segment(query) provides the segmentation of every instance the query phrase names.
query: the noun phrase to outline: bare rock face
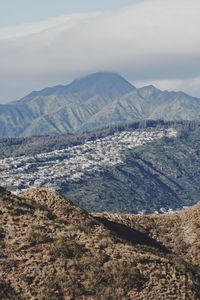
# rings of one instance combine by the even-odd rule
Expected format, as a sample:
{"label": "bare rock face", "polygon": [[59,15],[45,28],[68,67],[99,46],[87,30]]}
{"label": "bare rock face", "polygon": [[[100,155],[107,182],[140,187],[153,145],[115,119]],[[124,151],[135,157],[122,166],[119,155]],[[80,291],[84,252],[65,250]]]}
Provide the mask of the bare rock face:
{"label": "bare rock face", "polygon": [[[177,255],[170,252],[168,248],[139,230],[133,230],[133,226],[125,226],[119,222],[113,221],[109,223],[109,219],[92,216],[58,194],[50,190],[42,189],[32,189],[19,197],[9,193],[4,189],[0,189],[0,299],[106,299],[132,299],[136,300],[159,299],[199,299],[200,281],[191,261],[190,265]],[[192,236],[189,243],[193,243],[197,236]]]}

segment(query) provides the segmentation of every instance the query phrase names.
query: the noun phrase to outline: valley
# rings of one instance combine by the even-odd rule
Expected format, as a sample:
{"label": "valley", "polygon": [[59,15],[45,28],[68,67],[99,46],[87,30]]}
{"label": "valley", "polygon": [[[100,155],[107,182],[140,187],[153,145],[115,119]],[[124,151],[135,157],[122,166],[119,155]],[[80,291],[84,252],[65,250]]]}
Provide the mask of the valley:
{"label": "valley", "polygon": [[200,0],[185,1],[132,0],[102,1],[92,0],[60,1],[0,1],[0,220],[0,300],[200,300],[200,33]]}
{"label": "valley", "polygon": [[8,188],[11,188],[14,192],[19,193],[30,187],[46,187],[60,190],[62,182],[70,182],[83,180],[86,176],[94,176],[95,173],[101,173],[106,166],[113,166],[123,164],[123,159],[126,151],[145,144],[153,142],[164,137],[176,137],[177,133],[173,128],[169,129],[157,130],[153,129],[149,130],[124,131],[110,135],[104,138],[86,142],[82,145],[70,147],[62,150],[57,150],[50,152],[39,154],[35,156],[26,156],[5,158],[0,160],[0,170],[2,177],[0,184]]}
{"label": "valley", "polygon": [[118,127],[109,128],[82,134],[70,134],[53,137],[46,136],[15,139],[5,139],[0,141],[0,153],[1,173],[0,184],[18,194],[32,187],[45,187],[58,191],[63,195],[72,200],[84,209],[90,212],[101,212],[105,211],[142,214],[157,213],[164,213],[182,209],[193,205],[199,201],[200,195],[199,179],[200,155],[199,151],[200,143],[199,132],[200,128],[198,122],[176,122],[166,123],[159,121],[149,121],[145,123],[134,123]]}

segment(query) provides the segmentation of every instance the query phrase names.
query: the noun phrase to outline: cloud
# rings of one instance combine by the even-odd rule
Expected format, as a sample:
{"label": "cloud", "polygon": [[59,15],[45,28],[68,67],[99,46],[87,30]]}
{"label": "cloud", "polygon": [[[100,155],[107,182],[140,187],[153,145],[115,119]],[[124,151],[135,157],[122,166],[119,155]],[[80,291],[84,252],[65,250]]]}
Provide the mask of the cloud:
{"label": "cloud", "polygon": [[184,92],[192,95],[193,96],[200,96],[200,77],[188,78],[179,79],[181,78],[173,79],[169,79],[153,80],[155,79],[143,81],[137,81],[133,83],[138,87],[142,87],[148,85],[153,85],[162,90],[175,91],[184,91]]}
{"label": "cloud", "polygon": [[5,40],[18,38],[27,36],[42,32],[48,30],[52,30],[54,29],[59,31],[61,28],[66,29],[64,30],[70,29],[77,25],[80,25],[82,21],[83,22],[88,22],[90,19],[95,17],[99,15],[101,13],[83,13],[77,14],[79,13],[67,15],[63,15],[58,17],[50,18],[44,21],[42,21],[35,23],[28,23],[16,26],[17,27],[8,27],[0,28],[0,40]]}
{"label": "cloud", "polygon": [[199,0],[144,0],[144,1],[111,13],[95,13],[66,15],[35,24],[27,24],[14,28],[0,29],[0,98],[2,102],[11,99],[16,99],[31,90],[37,89],[54,84],[65,83],[81,75],[100,70],[107,70],[119,72],[133,82],[142,82],[175,83],[172,87],[188,85],[188,92],[200,95],[200,89],[198,85],[200,74],[200,37],[199,33],[200,21],[199,17],[200,5]]}

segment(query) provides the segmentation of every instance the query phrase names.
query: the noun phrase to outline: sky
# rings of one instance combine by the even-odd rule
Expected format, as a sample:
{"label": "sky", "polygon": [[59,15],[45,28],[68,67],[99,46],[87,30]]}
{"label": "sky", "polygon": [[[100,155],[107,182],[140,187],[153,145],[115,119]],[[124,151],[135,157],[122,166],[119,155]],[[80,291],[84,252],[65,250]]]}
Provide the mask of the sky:
{"label": "sky", "polygon": [[33,90],[39,90],[45,87],[68,83],[74,79],[87,74],[99,71],[110,71],[120,73],[137,87],[152,84],[162,89],[175,90],[182,90],[194,96],[200,97],[200,20],[199,16],[200,6],[200,0],[131,0],[83,0],[5,0],[0,0],[0,103],[5,103],[22,97]]}
{"label": "sky", "polygon": [[134,3],[140,2],[142,0],[102,0],[100,1],[94,0],[39,0],[0,0],[0,26],[13,26],[28,22],[32,22],[41,21],[51,17],[53,17],[65,14],[81,12],[102,11],[112,11],[113,9],[117,9],[121,7],[130,5]]}

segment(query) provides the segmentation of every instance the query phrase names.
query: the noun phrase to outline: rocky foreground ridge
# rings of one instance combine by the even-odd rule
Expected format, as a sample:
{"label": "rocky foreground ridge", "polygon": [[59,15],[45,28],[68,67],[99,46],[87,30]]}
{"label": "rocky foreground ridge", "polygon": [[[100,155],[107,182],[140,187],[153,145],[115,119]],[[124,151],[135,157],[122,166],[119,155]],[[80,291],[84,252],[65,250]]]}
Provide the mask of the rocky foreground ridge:
{"label": "rocky foreground ridge", "polygon": [[[109,214],[92,216],[51,190],[43,189],[33,189],[27,192],[22,197],[15,196],[0,187],[0,299],[117,299],[151,300],[156,299],[187,299],[196,300],[200,298],[199,289],[200,285],[198,247],[198,231],[189,226],[187,221],[192,221],[190,214],[194,217],[194,226],[199,226],[200,207],[197,206],[186,212],[165,216],[154,217],[134,216]],[[179,248],[174,246],[176,237],[178,237]],[[182,248],[180,241],[187,245],[187,250]],[[160,236],[165,230],[169,230],[168,235]],[[182,230],[182,235],[177,233]],[[176,232],[176,226],[180,228]]]}
{"label": "rocky foreground ridge", "polygon": [[122,214],[102,213],[96,214],[101,220],[103,222],[115,222],[141,232],[154,239],[160,242],[164,246],[172,252],[182,256],[188,263],[192,262],[195,266],[200,266],[200,201],[199,203],[190,208],[181,211],[168,214],[158,215],[144,215]]}

